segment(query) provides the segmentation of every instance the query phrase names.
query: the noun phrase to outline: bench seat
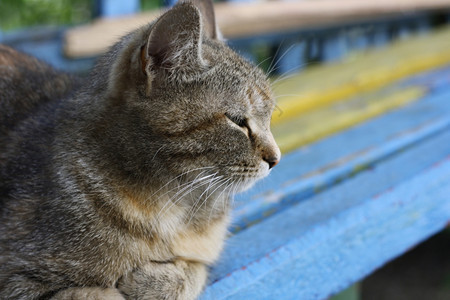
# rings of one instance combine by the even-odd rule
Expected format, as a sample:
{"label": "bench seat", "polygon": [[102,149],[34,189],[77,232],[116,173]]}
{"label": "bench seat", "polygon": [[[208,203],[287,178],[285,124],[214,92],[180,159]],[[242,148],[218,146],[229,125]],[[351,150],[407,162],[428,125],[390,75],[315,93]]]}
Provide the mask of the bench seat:
{"label": "bench seat", "polygon": [[[220,261],[212,268],[210,282],[201,299],[323,299],[341,291],[447,226],[450,220],[450,62],[443,60],[438,64],[432,64],[398,76],[391,76],[385,71],[388,80],[370,89],[357,91],[345,96],[338,94],[331,101],[297,111],[294,117],[278,118],[273,127],[275,136],[285,155],[271,175],[249,191],[236,197],[230,236]],[[314,70],[293,76],[279,93],[296,89],[295,80],[307,90],[321,86],[313,80],[322,80],[324,89],[338,87],[327,81],[327,74],[342,84],[349,84],[364,72],[371,74],[370,63],[362,59],[364,66],[352,76],[344,74],[346,66],[356,71],[359,67],[351,62],[322,66]],[[418,41],[413,39],[367,55],[366,59],[383,55],[393,67],[409,62],[424,66],[419,57],[412,61],[413,56],[400,53]],[[430,59],[449,48],[447,43],[435,38],[441,34],[448,34],[448,28],[435,35],[417,38],[433,49]],[[286,112],[281,99],[278,106],[282,113]],[[338,72],[342,67],[342,78],[331,71]]]}
{"label": "bench seat", "polygon": [[211,282],[201,299],[323,299],[347,287],[448,225],[450,217],[450,83],[450,67],[444,72],[448,82],[442,83],[441,70],[420,78],[431,83],[437,76],[441,81],[433,92],[413,104],[387,114],[317,143],[303,147],[285,156],[269,178],[236,200],[233,232],[220,261],[212,270]]}
{"label": "bench seat", "polygon": [[273,114],[272,125],[276,125],[290,119],[298,119],[298,116],[315,109],[357,96],[376,91],[398,80],[450,63],[450,26],[445,26],[440,29],[428,34],[416,35],[406,39],[399,40],[383,48],[377,48],[354,52],[342,61],[309,68],[284,80],[275,80],[274,89],[277,96],[278,105],[282,112]]}

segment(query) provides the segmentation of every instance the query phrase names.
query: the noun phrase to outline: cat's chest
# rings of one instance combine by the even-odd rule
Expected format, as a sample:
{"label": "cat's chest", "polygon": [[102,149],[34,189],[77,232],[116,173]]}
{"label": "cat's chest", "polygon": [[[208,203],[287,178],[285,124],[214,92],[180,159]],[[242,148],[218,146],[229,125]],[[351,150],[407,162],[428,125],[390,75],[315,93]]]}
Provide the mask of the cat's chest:
{"label": "cat's chest", "polygon": [[178,223],[177,229],[170,232],[159,232],[159,235],[149,240],[143,239],[134,239],[132,243],[127,243],[129,254],[127,257],[134,258],[131,264],[138,265],[148,261],[168,261],[176,259],[199,262],[209,265],[213,264],[219,257],[226,237],[229,218],[226,214],[222,217],[209,222],[204,225],[201,230],[191,228],[182,224]]}
{"label": "cat's chest", "polygon": [[228,216],[224,215],[224,216],[216,220],[207,223],[200,229],[195,230],[188,228],[179,231],[173,238],[171,245],[172,254],[177,257],[185,260],[202,262],[209,265],[215,262],[218,258],[223,247],[223,246],[227,231],[228,220]]}
{"label": "cat's chest", "polygon": [[186,221],[189,210],[185,208],[174,205],[164,210],[164,204],[162,207],[156,206],[146,210],[139,206],[137,201],[131,201],[129,196],[123,202],[123,213],[126,220],[132,224],[138,224],[149,229],[152,233],[150,238],[141,237],[133,240],[133,246],[128,247],[128,250],[135,253],[130,253],[130,257],[136,257],[136,263],[148,261],[168,261],[174,259],[181,259],[201,262],[206,264],[210,264],[216,261],[220,254],[226,236],[229,219],[228,214],[226,210],[212,218],[207,217],[201,224],[194,227]]}

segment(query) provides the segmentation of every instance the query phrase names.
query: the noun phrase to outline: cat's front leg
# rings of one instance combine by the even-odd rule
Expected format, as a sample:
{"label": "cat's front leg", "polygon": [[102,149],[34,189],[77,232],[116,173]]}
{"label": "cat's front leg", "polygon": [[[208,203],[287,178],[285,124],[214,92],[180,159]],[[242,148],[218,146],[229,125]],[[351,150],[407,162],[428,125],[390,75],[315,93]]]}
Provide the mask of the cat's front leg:
{"label": "cat's front leg", "polygon": [[141,268],[127,274],[119,281],[118,288],[128,299],[137,299],[141,300],[148,299],[163,299],[186,300],[192,300],[197,298],[201,292],[205,284],[207,277],[207,272],[205,264],[194,262],[189,262],[182,260],[175,260],[174,262],[166,263],[161,263],[155,262],[147,264]]}
{"label": "cat's front leg", "polygon": [[74,287],[75,288],[70,288],[63,290],[59,292],[50,299],[53,300],[70,300],[77,299],[98,300],[125,300],[124,296],[116,289],[112,288],[88,287],[84,288],[80,288]]}

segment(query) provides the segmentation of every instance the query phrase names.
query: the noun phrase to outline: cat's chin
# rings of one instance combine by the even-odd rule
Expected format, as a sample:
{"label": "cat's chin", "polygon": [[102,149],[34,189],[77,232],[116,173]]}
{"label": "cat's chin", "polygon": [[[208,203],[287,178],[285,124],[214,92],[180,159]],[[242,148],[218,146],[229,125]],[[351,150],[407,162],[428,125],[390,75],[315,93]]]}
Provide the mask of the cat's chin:
{"label": "cat's chin", "polygon": [[267,164],[268,163],[262,162],[260,165],[258,172],[256,173],[254,177],[250,177],[243,180],[241,182],[237,188],[235,189],[237,194],[238,193],[243,192],[251,188],[260,180],[264,178],[269,175],[271,170],[269,168]]}

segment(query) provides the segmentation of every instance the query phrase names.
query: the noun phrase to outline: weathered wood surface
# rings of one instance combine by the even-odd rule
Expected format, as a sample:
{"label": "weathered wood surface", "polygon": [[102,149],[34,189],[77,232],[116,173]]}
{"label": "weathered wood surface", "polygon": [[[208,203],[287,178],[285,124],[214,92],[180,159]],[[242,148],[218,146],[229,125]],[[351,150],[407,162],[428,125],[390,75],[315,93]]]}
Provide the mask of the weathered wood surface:
{"label": "weathered wood surface", "polygon": [[225,252],[217,266],[213,267],[211,282],[201,299],[323,299],[343,289],[446,226],[450,219],[450,89],[450,67],[408,79],[401,85],[418,85],[427,86],[427,94],[418,101],[317,143],[303,147],[287,155],[274,170],[270,178],[236,200],[234,235],[229,238]]}
{"label": "weathered wood surface", "polygon": [[[230,238],[221,264],[216,267],[213,274],[213,281],[201,299],[324,299],[359,280],[388,261],[401,254],[420,242],[444,228],[450,220],[450,157],[445,158],[432,167],[394,186],[385,178],[400,176],[399,172],[422,160],[423,152],[408,152],[377,166],[370,174],[363,173],[343,185],[266,220],[237,235]],[[450,136],[441,136],[439,140],[435,138],[424,144],[421,150],[432,151],[449,144]]]}
{"label": "weathered wood surface", "polygon": [[356,54],[340,62],[308,69],[286,80],[282,80],[274,85],[279,108],[283,113],[275,112],[272,119],[272,124],[277,124],[293,118],[297,119],[300,114],[358,95],[378,89],[395,81],[445,64],[450,62],[450,25],[435,32],[425,35],[417,35],[408,39],[398,41],[383,49],[373,49]]}
{"label": "weathered wood surface", "polygon": [[[284,123],[274,126],[272,131],[276,138],[278,144],[284,153],[292,151],[299,147],[323,138],[332,134],[338,132],[399,107],[418,100],[426,93],[427,87],[421,84],[412,86],[398,86],[385,88],[378,91],[367,94],[363,94],[335,103],[323,108],[310,112]],[[299,130],[291,130],[296,127]]]}
{"label": "weathered wood surface", "polygon": [[[387,113],[378,118],[353,128],[312,145],[306,145],[283,157],[279,166],[273,170],[270,177],[257,185],[250,191],[236,198],[234,225],[234,230],[239,230],[261,220],[277,211],[282,210],[335,184],[371,166],[381,160],[407,148],[416,145],[426,138],[444,130],[449,130],[450,121],[450,67],[430,73],[426,76],[422,75],[401,84],[413,84],[427,88],[427,95],[416,102],[401,109]],[[291,132],[302,131],[307,129],[292,127]]]}
{"label": "weathered wood surface", "polygon": [[[414,12],[444,10],[450,8],[450,0],[399,0],[395,1],[387,0],[370,1],[348,0],[323,0],[319,1],[275,1],[252,3],[220,3],[215,5],[217,20],[220,28],[226,38],[233,38],[288,31],[321,26],[334,26],[342,23],[376,19],[382,17],[396,15],[403,15]],[[70,57],[94,56],[103,52],[116,41],[122,35],[150,22],[160,15],[162,11],[153,11],[114,19],[106,18],[96,20],[91,24],[68,30],[65,36],[65,54]]]}

